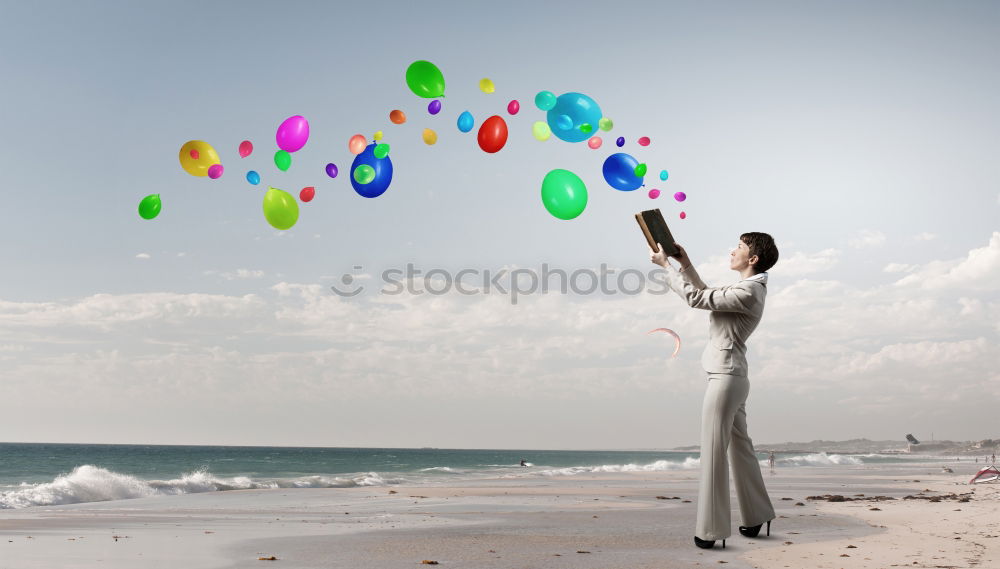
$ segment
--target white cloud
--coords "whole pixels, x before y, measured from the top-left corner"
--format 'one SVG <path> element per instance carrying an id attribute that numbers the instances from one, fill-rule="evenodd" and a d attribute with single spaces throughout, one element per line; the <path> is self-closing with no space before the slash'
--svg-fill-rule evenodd
<path id="1" fill-rule="evenodd" d="M 255 270 L 240 268 L 233 271 L 227 271 L 208 270 L 202 273 L 209 276 L 216 275 L 228 280 L 234 280 L 257 279 L 264 277 L 266 273 L 262 270 Z"/>
<path id="2" fill-rule="evenodd" d="M 851 247 L 859 249 L 879 246 L 885 243 L 886 237 L 882 232 L 875 230 L 868 230 L 866 229 L 859 232 L 847 242 Z"/>
<path id="3" fill-rule="evenodd" d="M 809 254 L 800 251 L 796 251 L 786 258 L 780 258 L 774 270 L 784 277 L 794 277 L 823 272 L 831 269 L 837 265 L 840 259 L 841 251 L 832 248 L 828 248 L 818 252 Z"/>
<path id="4" fill-rule="evenodd" d="M 923 232 L 914 236 L 913 239 L 919 241 L 930 241 L 935 239 L 939 236 L 933 233 L 927 232 Z"/>
<path id="5" fill-rule="evenodd" d="M 895 284 L 902 287 L 914 285 L 927 289 L 975 289 L 996 291 L 1000 282 L 1000 231 L 994 231 L 987 246 L 971 250 L 964 259 L 945 261 L 932 261 L 896 282 Z"/>
<path id="6" fill-rule="evenodd" d="M 152 258 L 151 257 L 151 255 L 147 253 L 143 252 L 136 255 L 135 258 L 139 259 L 143 259 L 143 260 Z"/>
<path id="7" fill-rule="evenodd" d="M 898 263 L 889 263 L 883 268 L 883 272 L 889 273 L 910 272 L 918 268 L 918 265 Z"/>

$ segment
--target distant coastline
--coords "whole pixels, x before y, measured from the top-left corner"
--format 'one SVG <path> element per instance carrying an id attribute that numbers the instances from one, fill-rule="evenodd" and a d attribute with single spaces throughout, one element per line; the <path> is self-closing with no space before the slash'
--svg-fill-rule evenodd
<path id="1" fill-rule="evenodd" d="M 947 440 L 923 441 L 918 444 L 911 444 L 904 440 L 884 440 L 878 441 L 862 438 L 843 441 L 816 440 L 808 442 L 791 442 L 762 444 L 755 443 L 755 449 L 759 452 L 796 453 L 875 454 L 930 454 L 952 456 L 974 456 L 987 455 L 1000 451 L 1000 439 L 983 439 L 975 441 L 953 441 Z M 671 450 L 687 452 L 699 450 L 699 444 L 673 448 Z"/>

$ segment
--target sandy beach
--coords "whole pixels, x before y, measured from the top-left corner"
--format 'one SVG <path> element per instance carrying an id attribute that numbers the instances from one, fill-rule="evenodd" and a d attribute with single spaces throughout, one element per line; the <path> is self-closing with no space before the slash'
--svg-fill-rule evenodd
<path id="1" fill-rule="evenodd" d="M 966 485 L 976 465 L 964 462 L 948 463 L 955 473 L 942 473 L 940 463 L 923 467 L 910 465 L 781 468 L 764 476 L 778 515 L 768 536 L 746 539 L 735 530 L 740 521 L 733 496 L 733 533 L 725 549 L 699 550 L 692 543 L 698 473 L 687 471 L 476 480 L 447 485 L 391 486 L 321 489 L 241 490 L 0 511 L 0 569 L 101 567 L 122 568 L 222 568 L 267 566 L 404 568 L 435 561 L 440 566 L 474 568 L 666 568 L 695 566 L 856 568 L 915 567 L 1000 567 L 1000 484 Z M 816 497 L 842 495 L 846 501 L 830 501 Z"/>

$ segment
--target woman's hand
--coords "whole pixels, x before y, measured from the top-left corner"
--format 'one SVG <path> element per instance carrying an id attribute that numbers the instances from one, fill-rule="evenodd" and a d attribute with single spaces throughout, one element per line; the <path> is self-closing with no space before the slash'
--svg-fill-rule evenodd
<path id="1" fill-rule="evenodd" d="M 651 262 L 664 268 L 666 268 L 668 264 L 667 257 L 664 252 L 662 244 L 657 243 L 659 250 L 658 252 L 654 251 L 650 248 L 650 258 Z"/>
<path id="2" fill-rule="evenodd" d="M 682 270 L 690 267 L 692 263 L 685 249 L 679 244 L 675 242 L 674 244 L 678 251 L 678 253 L 670 256 L 677 260 L 680 264 Z M 662 245 L 661 248 L 662 251 Z"/>

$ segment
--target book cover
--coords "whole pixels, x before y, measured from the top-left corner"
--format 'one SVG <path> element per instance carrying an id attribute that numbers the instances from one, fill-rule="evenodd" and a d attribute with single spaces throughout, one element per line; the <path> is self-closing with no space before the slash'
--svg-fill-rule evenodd
<path id="1" fill-rule="evenodd" d="M 671 256 L 680 252 L 674 245 L 674 239 L 659 209 L 647 210 L 634 215 L 651 249 L 655 251 L 660 250 L 656 243 L 662 243 L 666 255 Z"/>

